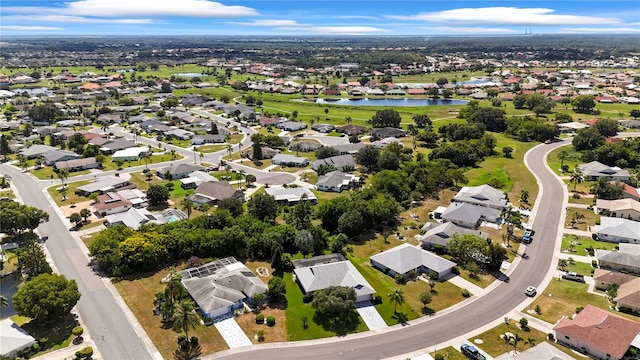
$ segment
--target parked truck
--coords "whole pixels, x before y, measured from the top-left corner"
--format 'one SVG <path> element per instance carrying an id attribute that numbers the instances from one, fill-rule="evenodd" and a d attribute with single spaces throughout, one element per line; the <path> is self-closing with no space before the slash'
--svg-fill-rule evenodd
<path id="1" fill-rule="evenodd" d="M 461 350 L 462 354 L 466 356 L 468 358 L 474 360 L 486 360 L 486 357 L 477 350 L 474 346 L 466 344 L 462 344 L 461 346 Z"/>

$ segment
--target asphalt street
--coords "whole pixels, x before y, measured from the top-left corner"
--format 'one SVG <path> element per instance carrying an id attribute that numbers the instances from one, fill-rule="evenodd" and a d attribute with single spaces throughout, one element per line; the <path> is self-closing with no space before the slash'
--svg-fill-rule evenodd
<path id="1" fill-rule="evenodd" d="M 532 149 L 528 155 L 528 161 L 532 172 L 538 176 L 542 188 L 538 205 L 539 210 L 532 225 L 536 233 L 533 243 L 526 248 L 529 259 L 522 259 L 511 274 L 509 283 L 501 283 L 489 293 L 470 302 L 454 311 L 428 319 L 417 319 L 406 326 L 368 336 L 349 336 L 321 341 L 286 343 L 281 346 L 267 345 L 259 345 L 242 349 L 228 350 L 215 354 L 210 358 L 239 359 L 258 359 L 269 358 L 282 360 L 299 359 L 303 356 L 307 360 L 318 359 L 381 359 L 408 353 L 433 346 L 467 333 L 503 317 L 527 299 L 524 290 L 530 285 L 537 286 L 542 283 L 552 264 L 560 217 L 562 212 L 563 186 L 545 164 L 545 153 L 563 144 L 559 142 L 551 144 L 542 144 Z"/>

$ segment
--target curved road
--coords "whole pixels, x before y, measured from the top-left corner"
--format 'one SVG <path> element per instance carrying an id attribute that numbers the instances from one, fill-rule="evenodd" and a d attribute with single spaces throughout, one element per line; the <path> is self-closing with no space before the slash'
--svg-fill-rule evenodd
<path id="1" fill-rule="evenodd" d="M 341 359 L 381 359 L 404 354 L 436 345 L 470 332 L 504 316 L 527 299 L 523 290 L 530 285 L 537 286 L 543 282 L 552 264 L 564 197 L 563 186 L 553 173 L 546 166 L 545 158 L 549 151 L 567 143 L 565 141 L 552 144 L 542 144 L 531 149 L 525 156 L 531 171 L 538 177 L 541 192 L 536 204 L 538 211 L 532 226 L 536 232 L 533 243 L 525 249 L 530 259 L 522 259 L 511 274 L 509 283 L 501 283 L 486 295 L 469 302 L 454 311 L 431 318 L 415 320 L 412 325 L 403 327 L 397 326 L 393 330 L 371 334 L 360 334 L 327 340 L 290 343 L 284 343 L 280 348 L 270 344 L 223 351 L 212 356 L 212 358 L 237 359 L 262 359 L 267 358 L 283 360 L 304 358 L 308 360 Z"/>

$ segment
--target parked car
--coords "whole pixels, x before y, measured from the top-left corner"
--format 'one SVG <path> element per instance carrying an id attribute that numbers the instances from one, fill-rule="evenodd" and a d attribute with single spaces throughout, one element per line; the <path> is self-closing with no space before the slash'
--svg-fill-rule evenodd
<path id="1" fill-rule="evenodd" d="M 529 244 L 533 241 L 532 236 L 534 235 L 534 231 L 529 229 L 527 230 L 526 230 L 521 240 L 523 241 L 521 242 L 525 244 Z"/>
<path id="2" fill-rule="evenodd" d="M 474 346 L 466 344 L 462 344 L 461 346 L 461 350 L 462 354 L 466 356 L 467 358 L 475 360 L 484 360 L 487 358 L 477 350 Z"/>
<path id="3" fill-rule="evenodd" d="M 561 274 L 562 279 L 564 279 L 578 282 L 585 283 L 585 280 L 583 275 L 578 274 L 574 272 L 565 272 Z"/>
<path id="4" fill-rule="evenodd" d="M 532 297 L 536 295 L 537 291 L 537 289 L 536 288 L 532 286 L 528 286 L 526 290 L 525 291 L 525 295 Z"/>

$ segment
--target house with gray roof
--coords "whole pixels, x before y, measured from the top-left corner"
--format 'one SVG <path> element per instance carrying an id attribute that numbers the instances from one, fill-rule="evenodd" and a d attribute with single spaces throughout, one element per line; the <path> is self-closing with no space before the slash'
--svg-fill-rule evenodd
<path id="1" fill-rule="evenodd" d="M 453 202 L 447 208 L 441 215 L 442 220 L 446 222 L 451 222 L 459 226 L 475 229 L 484 221 L 495 223 L 500 219 L 501 211 L 496 209 L 482 206 L 472 205 L 474 204 Z"/>
<path id="2" fill-rule="evenodd" d="M 324 165 L 333 167 L 339 170 L 351 169 L 356 167 L 356 161 L 353 155 L 339 155 L 321 159 L 319 159 L 312 162 L 312 169 L 317 171 L 320 166 Z"/>
<path id="3" fill-rule="evenodd" d="M 490 186 L 485 184 L 471 187 L 466 186 L 460 189 L 452 201 L 465 203 L 502 210 L 507 204 L 507 198 L 505 193 Z"/>
<path id="4" fill-rule="evenodd" d="M 188 174 L 187 178 L 181 178 L 180 180 L 182 188 L 186 189 L 195 188 L 202 183 L 210 181 L 216 182 L 219 180 L 213 176 L 209 175 L 206 171 L 194 171 Z"/>
<path id="5" fill-rule="evenodd" d="M 288 187 L 286 188 L 282 186 L 269 186 L 271 187 L 265 188 L 265 192 L 269 195 L 273 197 L 279 204 L 290 205 L 296 204 L 304 198 L 313 204 L 317 203 L 317 197 L 308 189 L 304 187 Z"/>
<path id="6" fill-rule="evenodd" d="M 296 131 L 305 129 L 308 125 L 306 123 L 291 121 L 287 121 L 279 123 L 278 123 L 274 126 L 285 131 Z"/>
<path id="7" fill-rule="evenodd" d="M 101 164 L 97 162 L 95 157 L 89 157 L 87 158 L 82 158 L 63 161 L 59 161 L 54 164 L 54 167 L 59 170 L 64 168 L 70 172 L 99 168 Z"/>
<path id="8" fill-rule="evenodd" d="M 224 143 L 225 141 L 225 135 L 219 134 L 207 134 L 203 135 L 196 135 L 192 138 L 191 139 L 191 144 L 194 145 L 199 145 L 215 143 Z"/>
<path id="9" fill-rule="evenodd" d="M 192 132 L 187 130 L 175 128 L 165 132 L 165 136 L 176 138 L 182 140 L 188 140 L 194 137 L 196 135 Z"/>
<path id="10" fill-rule="evenodd" d="M 129 181 L 123 178 L 118 177 L 114 176 L 108 176 L 100 178 L 95 182 L 84 185 L 77 188 L 76 193 L 82 196 L 88 196 L 94 192 L 101 194 L 118 189 L 127 187 L 132 185 Z"/>
<path id="11" fill-rule="evenodd" d="M 228 181 L 225 180 L 221 181 L 210 181 L 204 182 L 197 186 L 193 194 L 187 198 L 198 205 L 206 204 L 211 205 L 216 205 L 220 200 L 231 199 L 238 199 L 244 202 L 244 197 L 243 192 L 237 191 Z"/>
<path id="12" fill-rule="evenodd" d="M 457 234 L 469 234 L 479 236 L 486 239 L 488 238 L 488 234 L 478 230 L 461 227 L 451 222 L 441 223 L 431 222 L 427 222 L 421 229 L 422 234 L 416 236 L 416 238 L 420 243 L 423 248 L 431 249 L 437 246 L 446 249 L 453 236 Z"/>
<path id="13" fill-rule="evenodd" d="M 633 273 L 640 274 L 640 245 L 623 243 L 619 243 L 619 251 L 604 250 L 600 249 L 596 250 L 596 256 L 599 268 L 610 269 Z"/>
<path id="14" fill-rule="evenodd" d="M 317 131 L 321 133 L 328 133 L 332 132 L 335 128 L 335 126 L 330 124 L 316 124 L 312 126 L 311 125 L 311 129 Z"/>
<path id="15" fill-rule="evenodd" d="M 48 151 L 40 155 L 44 158 L 44 163 L 49 166 L 53 165 L 57 162 L 70 160 L 77 159 L 82 156 L 72 151 L 64 150 L 57 149 L 55 150 Z"/>
<path id="16" fill-rule="evenodd" d="M 370 132 L 372 136 L 375 136 L 381 139 L 393 137 L 391 138 L 401 138 L 406 136 L 406 132 L 401 129 L 390 127 L 384 127 L 382 128 L 378 128 L 374 129 Z"/>
<path id="17" fill-rule="evenodd" d="M 309 162 L 307 158 L 292 155 L 284 154 L 276 154 L 272 159 L 272 163 L 276 165 L 286 166 L 293 167 L 303 167 L 307 166 Z"/>
<path id="18" fill-rule="evenodd" d="M 640 244 L 640 222 L 638 222 L 621 218 L 607 217 L 600 217 L 600 225 L 596 225 L 593 231 L 597 236 L 597 240 L 618 243 L 627 243 Z"/>
<path id="19" fill-rule="evenodd" d="M 581 171 L 586 181 L 597 181 L 602 178 L 608 180 L 617 180 L 624 181 L 629 180 L 630 174 L 627 170 L 616 167 L 611 167 L 607 165 L 601 163 L 597 161 L 593 161 L 586 164 L 578 165 L 578 167 Z"/>
<path id="20" fill-rule="evenodd" d="M 232 257 L 228 257 L 193 268 L 186 269 L 180 272 L 182 279 L 181 281 L 191 297 L 195 300 L 202 313 L 215 321 L 232 316 L 234 310 L 243 308 L 243 303 L 249 303 L 254 295 L 266 293 L 268 286 L 243 264 Z"/>
<path id="21" fill-rule="evenodd" d="M 0 321 L 0 357 L 11 359 L 18 357 L 20 352 L 31 347 L 37 343 L 36 339 L 16 324 L 9 317 Z"/>
<path id="22" fill-rule="evenodd" d="M 161 178 L 168 180 L 172 180 L 184 178 L 188 177 L 191 172 L 198 171 L 204 171 L 205 169 L 204 167 L 196 164 L 180 163 L 182 164 L 176 164 L 166 167 L 157 170 L 157 175 Z"/>
<path id="23" fill-rule="evenodd" d="M 370 261 L 372 266 L 388 274 L 393 277 L 397 274 L 407 275 L 411 271 L 415 271 L 416 274 L 427 273 L 434 271 L 441 277 L 449 274 L 456 263 L 450 261 L 411 244 L 405 243 L 370 257 Z"/>
<path id="24" fill-rule="evenodd" d="M 296 268 L 294 270 L 296 280 L 306 294 L 312 294 L 316 291 L 325 289 L 332 286 L 344 286 L 353 288 L 356 293 L 356 302 L 367 301 L 371 300 L 375 290 L 349 261 L 339 261 L 304 267 Z"/>
<path id="25" fill-rule="evenodd" d="M 47 152 L 50 151 L 56 150 L 60 150 L 60 149 L 53 147 L 45 145 L 33 145 L 29 147 L 23 149 L 19 152 L 28 159 L 32 159 L 42 155 Z"/>
<path id="26" fill-rule="evenodd" d="M 352 174 L 348 174 L 340 171 L 333 171 L 319 177 L 316 185 L 316 189 L 320 191 L 332 192 L 336 192 L 340 193 L 344 190 L 348 190 L 352 188 L 360 187 L 360 178 Z"/>
<path id="27" fill-rule="evenodd" d="M 124 212 L 117 213 L 106 216 L 105 226 L 116 226 L 120 225 L 128 227 L 136 231 L 141 225 L 150 223 L 159 224 L 165 223 L 167 221 L 161 215 L 153 214 L 144 208 L 137 208 L 133 207 Z"/>
<path id="28" fill-rule="evenodd" d="M 519 351 L 516 356 L 511 351 L 494 358 L 494 360 L 565 360 L 575 359 L 568 355 L 548 342 L 544 341 L 534 346 L 522 351 Z"/>
<path id="29" fill-rule="evenodd" d="M 133 141 L 122 138 L 122 139 L 111 140 L 107 139 L 107 141 L 101 144 L 96 143 L 96 145 L 100 146 L 100 151 L 106 154 L 113 154 L 118 151 L 136 147 L 138 145 Z M 95 140 L 97 139 L 92 139 Z"/>
<path id="30" fill-rule="evenodd" d="M 330 146 L 335 149 L 342 155 L 348 154 L 351 155 L 356 155 L 360 149 L 361 149 L 368 145 L 364 143 L 348 143 L 350 144 L 334 145 Z"/>
<path id="31" fill-rule="evenodd" d="M 309 152 L 314 151 L 322 147 L 320 143 L 312 141 L 300 141 L 294 143 L 290 145 L 289 149 L 292 151 L 301 152 Z"/>

